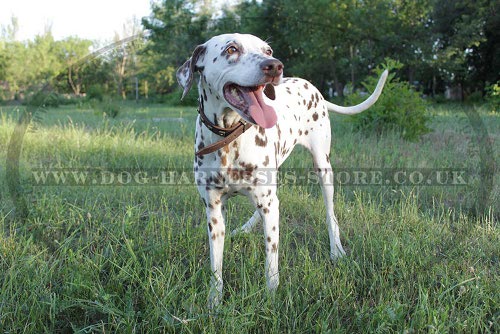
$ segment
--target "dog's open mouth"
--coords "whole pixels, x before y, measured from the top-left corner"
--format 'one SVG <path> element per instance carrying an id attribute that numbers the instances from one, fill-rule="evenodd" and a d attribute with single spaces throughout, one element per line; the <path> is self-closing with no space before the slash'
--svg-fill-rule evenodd
<path id="1" fill-rule="evenodd" d="M 274 108 L 268 105 L 264 102 L 263 95 L 265 85 L 250 87 L 244 87 L 231 83 L 225 85 L 223 91 L 225 100 L 232 106 L 239 111 L 243 113 L 243 116 L 240 112 L 241 116 L 247 120 L 264 128 L 271 128 L 277 123 L 277 117 Z"/>

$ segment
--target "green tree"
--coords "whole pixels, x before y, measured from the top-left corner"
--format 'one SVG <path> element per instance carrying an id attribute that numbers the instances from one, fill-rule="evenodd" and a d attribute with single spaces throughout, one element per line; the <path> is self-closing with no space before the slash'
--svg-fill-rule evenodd
<path id="1" fill-rule="evenodd" d="M 243 30 L 254 33 L 264 38 L 269 38 L 277 56 L 285 63 L 287 75 L 307 77 L 324 92 L 332 82 L 337 92 L 342 95 L 344 85 L 348 82 L 355 84 L 383 59 L 382 55 L 373 52 L 378 34 L 372 34 L 382 24 L 370 24 L 371 20 L 375 21 L 375 17 L 384 17 L 382 10 L 388 11 L 388 6 L 379 6 L 380 1 L 362 2 L 354 0 L 345 0 L 333 2 L 324 0 L 315 1 L 309 0 L 304 1 L 292 0 L 273 0 L 260 3 L 254 1 L 250 2 L 244 2 L 239 8 Z M 363 54 L 363 50 L 371 50 L 368 54 Z"/>
<path id="2" fill-rule="evenodd" d="M 142 31 L 138 21 L 133 19 L 123 25 L 123 28 L 121 34 L 116 33 L 114 39 L 116 47 L 112 49 L 107 58 L 107 61 L 112 65 L 112 75 L 117 92 L 117 95 L 122 97 L 122 99 L 126 99 L 127 93 L 133 90 L 132 85 L 127 86 L 127 82 L 133 78 L 135 79 L 137 75 L 137 67 L 139 60 L 138 51 L 143 48 Z"/>
<path id="3" fill-rule="evenodd" d="M 165 0 L 161 2 L 152 4 L 152 13 L 150 17 L 143 19 L 142 23 L 145 29 L 149 30 L 149 41 L 142 55 L 150 66 L 149 81 L 154 84 L 153 88 L 157 93 L 162 94 L 168 93 L 176 89 L 175 73 L 176 69 L 183 64 L 196 45 L 204 42 L 210 36 L 211 28 L 211 14 L 207 9 L 207 7 L 197 6 L 195 1 L 179 0 Z M 205 9 L 200 13 L 199 8 Z"/>
<path id="4" fill-rule="evenodd" d="M 91 40 L 85 40 L 75 37 L 70 37 L 58 42 L 57 42 L 55 47 L 57 51 L 57 58 L 64 66 L 63 70 L 68 83 L 63 85 L 62 89 L 66 90 L 69 85 L 72 93 L 78 96 L 82 94 L 82 64 L 78 62 L 87 55 L 92 44 Z"/>
<path id="5" fill-rule="evenodd" d="M 500 27 L 498 16 L 499 4 L 488 0 L 482 0 L 473 2 L 467 1 L 442 1 L 434 0 L 433 5 L 433 11 L 432 15 L 434 68 L 444 82 L 453 85 L 458 85 L 462 91 L 462 97 L 476 89 L 484 90 L 487 80 L 496 81 L 499 77 L 498 71 L 492 70 L 499 64 L 498 57 L 499 51 L 498 40 Z"/>

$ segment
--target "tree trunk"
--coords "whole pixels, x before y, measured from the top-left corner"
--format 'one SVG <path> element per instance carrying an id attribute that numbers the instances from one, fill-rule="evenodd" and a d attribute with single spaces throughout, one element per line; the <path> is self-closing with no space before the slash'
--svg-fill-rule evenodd
<path id="1" fill-rule="evenodd" d="M 410 84 L 413 84 L 414 78 L 414 71 L 412 67 L 410 65 L 408 68 L 408 80 Z"/>
<path id="2" fill-rule="evenodd" d="M 72 69 L 71 65 L 70 67 L 69 65 L 68 72 L 68 81 L 73 91 L 73 92 L 76 96 L 80 96 L 81 90 L 81 84 L 78 79 L 76 85 L 73 80 Z M 78 67 L 75 71 L 75 77 L 78 77 Z"/>
<path id="3" fill-rule="evenodd" d="M 354 49 L 352 45 L 351 44 L 349 48 L 350 54 L 350 63 L 351 77 L 351 81 L 353 89 L 354 92 L 355 81 L 354 64 L 353 65 L 354 59 Z"/>
<path id="4" fill-rule="evenodd" d="M 136 75 L 135 77 L 135 97 L 136 103 L 138 103 L 139 97 L 139 88 L 138 79 Z"/>
<path id="5" fill-rule="evenodd" d="M 435 75 L 433 75 L 432 84 L 432 97 L 435 97 L 436 95 L 436 90 L 437 80 Z"/>
<path id="6" fill-rule="evenodd" d="M 343 97 L 343 85 L 340 83 L 336 73 L 335 65 L 332 68 L 332 74 L 334 81 L 335 91 L 336 91 L 338 96 L 341 97 Z"/>
<path id="7" fill-rule="evenodd" d="M 124 100 L 126 99 L 126 93 L 124 87 L 125 70 L 128 56 L 126 51 L 124 47 L 123 50 L 123 57 L 120 63 L 118 63 L 117 68 L 117 72 L 118 80 L 117 78 L 118 83 L 117 85 L 118 91 L 118 95 L 121 95 Z"/>

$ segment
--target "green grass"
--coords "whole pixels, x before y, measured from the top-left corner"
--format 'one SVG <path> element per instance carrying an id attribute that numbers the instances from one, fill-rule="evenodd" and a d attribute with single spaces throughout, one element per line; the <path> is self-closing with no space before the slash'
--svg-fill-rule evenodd
<path id="1" fill-rule="evenodd" d="M 209 315 L 206 307 L 210 274 L 204 209 L 194 186 L 123 186 L 35 187 L 30 178 L 30 171 L 38 166 L 84 168 L 92 167 L 146 170 L 177 168 L 191 169 L 196 109 L 187 107 L 171 108 L 159 105 L 127 104 L 116 119 L 109 118 L 94 110 L 68 107 L 46 110 L 24 136 L 20 162 L 24 197 L 29 209 L 25 220 L 18 219 L 5 181 L 6 153 L 19 111 L 4 106 L 0 111 L 0 223 L 3 227 L 0 237 L 0 333 L 90 333 L 208 332 L 213 333 L 365 333 L 370 332 L 493 333 L 499 331 L 499 278 L 500 235 L 498 227 L 499 178 L 495 175 L 487 213 L 480 216 L 471 214 L 479 189 L 478 179 L 463 187 L 426 187 L 344 186 L 336 188 L 335 205 L 347 257 L 336 264 L 331 264 L 323 203 L 317 186 L 279 186 L 281 208 L 280 285 L 275 295 L 266 293 L 264 274 L 264 244 L 261 228 L 250 234 L 226 238 L 223 276 L 225 281 L 224 300 L 216 315 Z M 479 176 L 480 163 L 478 145 L 461 106 L 446 105 L 431 108 L 433 131 L 417 143 L 402 142 L 394 133 L 378 138 L 353 132 L 345 117 L 333 116 L 332 165 L 336 168 L 400 167 L 405 168 L 466 167 Z M 237 197 L 228 202 L 227 229 L 242 225 L 254 210 L 244 197 Z M 479 108 L 493 144 L 499 140 L 500 118 Z M 311 167 L 312 161 L 304 150 L 297 149 L 283 167 Z M 494 146 L 494 159 L 498 160 L 498 146 Z"/>

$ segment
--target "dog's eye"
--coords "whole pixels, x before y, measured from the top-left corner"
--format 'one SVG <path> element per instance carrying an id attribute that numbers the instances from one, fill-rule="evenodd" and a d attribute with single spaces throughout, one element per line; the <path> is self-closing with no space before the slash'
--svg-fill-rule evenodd
<path id="1" fill-rule="evenodd" d="M 239 50 L 234 46 L 230 46 L 226 49 L 226 53 L 229 55 L 231 55 L 237 52 Z"/>
<path id="2" fill-rule="evenodd" d="M 271 49 L 267 49 L 266 51 L 265 49 L 265 54 L 269 56 L 272 56 L 273 52 L 273 50 Z"/>

